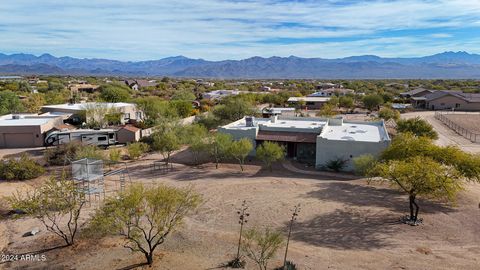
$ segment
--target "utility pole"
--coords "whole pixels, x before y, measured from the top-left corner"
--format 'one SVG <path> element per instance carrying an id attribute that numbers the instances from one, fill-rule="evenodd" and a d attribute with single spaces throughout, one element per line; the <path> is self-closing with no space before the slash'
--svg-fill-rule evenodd
<path id="1" fill-rule="evenodd" d="M 286 245 L 283 268 L 285 270 L 287 270 L 287 265 L 286 267 L 287 261 L 287 256 L 289 244 L 290 236 L 291 238 L 291 233 L 294 222 L 294 220 L 295 222 L 300 211 L 300 204 L 299 204 L 297 205 L 296 205 L 292 211 L 293 211 L 290 222 L 287 240 Z"/>

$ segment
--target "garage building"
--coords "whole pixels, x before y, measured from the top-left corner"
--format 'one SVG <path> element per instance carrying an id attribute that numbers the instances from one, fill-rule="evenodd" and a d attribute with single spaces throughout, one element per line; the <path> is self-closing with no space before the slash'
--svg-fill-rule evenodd
<path id="1" fill-rule="evenodd" d="M 45 134 L 56 126 L 63 124 L 62 117 L 56 116 L 41 116 L 34 114 L 28 114 L 14 115 L 10 114 L 8 115 L 0 116 L 0 148 L 12 148 L 35 147 L 40 147 L 44 145 L 44 140 Z"/>

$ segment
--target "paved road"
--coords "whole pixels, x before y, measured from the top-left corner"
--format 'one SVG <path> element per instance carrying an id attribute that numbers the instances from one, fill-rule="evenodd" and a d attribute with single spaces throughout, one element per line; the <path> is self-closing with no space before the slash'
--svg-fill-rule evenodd
<path id="1" fill-rule="evenodd" d="M 480 144 L 476 143 L 473 143 L 469 140 L 458 134 L 438 120 L 434 118 L 434 111 L 421 111 L 419 112 L 414 112 L 402 114 L 401 117 L 406 119 L 413 118 L 418 116 L 427 121 L 434 127 L 438 134 L 440 138 L 435 142 L 439 145 L 443 146 L 452 145 L 456 145 L 465 151 L 475 153 L 480 153 Z"/>

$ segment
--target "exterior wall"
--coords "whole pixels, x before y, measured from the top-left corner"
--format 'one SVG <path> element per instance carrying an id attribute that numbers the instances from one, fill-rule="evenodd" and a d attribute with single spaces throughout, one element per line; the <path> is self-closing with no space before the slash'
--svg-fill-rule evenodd
<path id="1" fill-rule="evenodd" d="M 44 137 L 40 126 L 2 126 L 0 133 L 0 148 L 14 148 L 18 146 L 16 145 L 21 145 L 25 147 L 38 147 L 43 146 L 43 141 Z M 7 142 L 15 137 L 15 145 L 10 144 Z"/>
<path id="2" fill-rule="evenodd" d="M 14 148 L 20 145 L 23 147 L 39 147 L 44 146 L 44 142 L 45 134 L 51 130 L 56 126 L 63 123 L 62 117 L 53 117 L 52 120 L 42 125 L 30 126 L 2 126 L 0 130 L 0 148 Z M 15 144 L 12 144 L 12 139 Z"/>
<path id="3" fill-rule="evenodd" d="M 139 141 L 141 137 L 141 130 L 138 130 L 135 132 L 128 130 L 125 129 L 121 129 L 117 131 L 117 141 L 122 144 L 125 143 L 130 143 Z"/>
<path id="4" fill-rule="evenodd" d="M 455 110 L 470 111 L 480 111 L 480 103 L 468 102 L 464 100 L 454 96 L 448 95 L 445 96 L 428 102 L 426 108 L 428 109 L 441 110 L 450 109 L 454 108 Z M 455 105 L 459 104 L 459 106 Z"/>
<path id="5" fill-rule="evenodd" d="M 325 165 L 328 161 L 339 158 L 347 160 L 346 168 L 345 166 L 344 171 L 351 171 L 354 169 L 353 164 L 353 158 L 366 154 L 370 154 L 375 156 L 380 154 L 383 150 L 387 148 L 390 142 L 391 141 L 373 142 L 347 141 L 334 141 L 322 138 L 323 137 L 317 136 L 316 155 L 316 168 L 320 168 Z"/>

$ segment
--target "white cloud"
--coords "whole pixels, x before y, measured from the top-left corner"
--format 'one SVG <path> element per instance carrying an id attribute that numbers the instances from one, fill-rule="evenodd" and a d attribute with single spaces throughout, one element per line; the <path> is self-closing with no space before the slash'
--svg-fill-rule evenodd
<path id="1" fill-rule="evenodd" d="M 388 1 L 281 1 L 268 0 L 252 1 L 194 0 L 160 1 L 152 0 L 93 0 L 80 2 L 76 0 L 44 0 L 40 2 L 32 0 L 15 0 L 0 4 L 0 31 L 2 38 L 0 50 L 8 52 L 29 52 L 38 53 L 49 52 L 58 55 L 70 55 L 80 57 L 106 57 L 125 60 L 143 60 L 181 54 L 209 59 L 242 58 L 256 55 L 265 56 L 278 55 L 282 56 L 293 55 L 313 57 L 336 57 L 367 53 L 388 56 L 417 55 L 440 52 L 434 49 L 456 50 L 463 49 L 478 53 L 479 47 L 474 35 L 454 42 L 446 43 L 456 30 L 471 28 L 479 30 L 480 4 L 477 0 L 448 0 L 424 1 L 420 0 Z M 444 29 L 449 29 L 448 34 L 444 33 Z"/>

